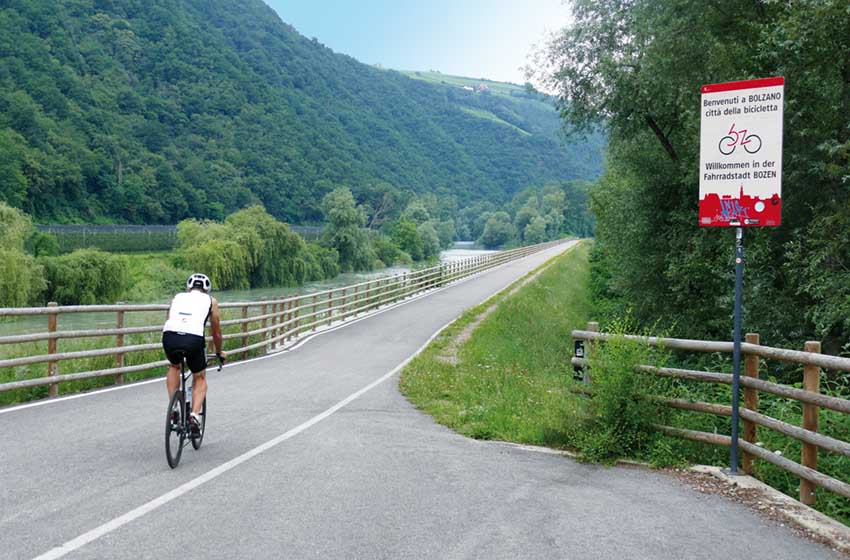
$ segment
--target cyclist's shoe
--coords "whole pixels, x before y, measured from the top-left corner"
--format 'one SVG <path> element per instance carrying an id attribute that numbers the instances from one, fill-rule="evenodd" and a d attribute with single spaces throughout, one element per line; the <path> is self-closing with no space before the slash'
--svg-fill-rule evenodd
<path id="1" fill-rule="evenodd" d="M 190 415 L 189 420 L 190 433 L 192 437 L 196 437 L 200 436 L 201 430 L 201 419 L 196 413 L 192 412 Z"/>

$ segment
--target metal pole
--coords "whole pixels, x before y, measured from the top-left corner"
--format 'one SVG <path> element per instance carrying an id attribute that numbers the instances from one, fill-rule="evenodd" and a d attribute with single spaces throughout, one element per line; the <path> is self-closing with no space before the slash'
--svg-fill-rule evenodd
<path id="1" fill-rule="evenodd" d="M 735 285 L 733 353 L 732 415 L 732 426 L 730 460 L 730 473 L 734 475 L 738 474 L 738 448 L 739 426 L 739 398 L 741 355 L 742 294 L 743 286 L 744 259 L 743 236 L 743 227 L 736 227 Z"/>

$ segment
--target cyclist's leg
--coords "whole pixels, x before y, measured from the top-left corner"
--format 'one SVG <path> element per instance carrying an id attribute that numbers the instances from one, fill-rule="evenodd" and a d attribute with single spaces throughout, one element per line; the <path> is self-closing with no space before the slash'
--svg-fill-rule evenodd
<path id="1" fill-rule="evenodd" d="M 199 414 L 205 398 L 207 387 L 205 375 L 206 371 L 206 352 L 205 341 L 203 337 L 198 336 L 192 339 L 191 343 L 191 347 L 187 355 L 187 364 L 193 374 L 192 399 L 192 412 Z"/>
<path id="2" fill-rule="evenodd" d="M 180 364 L 182 363 L 185 352 L 181 337 L 175 333 L 169 332 L 164 332 L 162 338 L 163 349 L 170 364 L 167 372 L 166 383 L 169 398 L 179 388 L 180 382 Z"/>
<path id="3" fill-rule="evenodd" d="M 199 415 L 207 392 L 206 370 L 204 370 L 193 374 L 192 399 L 192 412 Z"/>
<path id="4" fill-rule="evenodd" d="M 178 365 L 170 364 L 168 369 L 166 381 L 167 389 L 169 398 L 179 387 L 180 383 L 180 366 Z"/>

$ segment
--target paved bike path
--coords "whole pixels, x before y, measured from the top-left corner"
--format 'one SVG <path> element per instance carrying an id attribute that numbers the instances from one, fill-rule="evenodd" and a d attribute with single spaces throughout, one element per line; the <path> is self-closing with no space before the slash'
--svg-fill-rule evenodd
<path id="1" fill-rule="evenodd" d="M 395 375 L 301 432 L 209 479 L 210 472 L 309 421 L 392 371 L 448 321 L 562 250 L 557 248 L 515 262 L 429 296 L 318 337 L 291 353 L 228 368 L 210 379 L 210 429 L 199 453 L 187 448 L 178 469 L 171 471 L 164 461 L 162 413 L 167 399 L 161 382 L 0 414 L 0 558 L 30 558 L 99 530 L 89 543 L 71 547 L 68 558 L 238 557 L 341 558 L 733 558 L 832 557 L 827 549 L 801 540 L 734 503 L 694 492 L 659 472 L 580 465 L 562 457 L 505 448 L 459 437 L 412 408 L 397 392 Z M 152 508 L 124 523 L 115 522 L 140 506 Z M 166 496 L 186 484 L 198 484 L 171 500 Z"/>

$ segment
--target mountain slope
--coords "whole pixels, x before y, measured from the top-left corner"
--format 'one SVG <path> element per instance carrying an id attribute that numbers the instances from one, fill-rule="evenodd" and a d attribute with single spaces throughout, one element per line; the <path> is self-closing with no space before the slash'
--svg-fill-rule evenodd
<path id="1" fill-rule="evenodd" d="M 551 181 L 594 177 L 600 169 L 598 142 L 566 148 L 551 134 L 527 124 L 532 120 L 457 87 L 450 88 L 364 65 L 302 36 L 259 0 L 208 1 L 204 0 L 65 0 L 49 3 L 30 0 L 7 0 L 0 11 L 0 198 L 46 221 L 112 221 L 172 223 L 187 216 L 216 218 L 258 201 L 277 217 L 295 222 L 319 220 L 318 202 L 333 186 L 344 184 L 354 189 L 381 181 L 420 193 L 454 194 L 462 204 L 481 199 L 505 200 L 522 187 Z"/>

